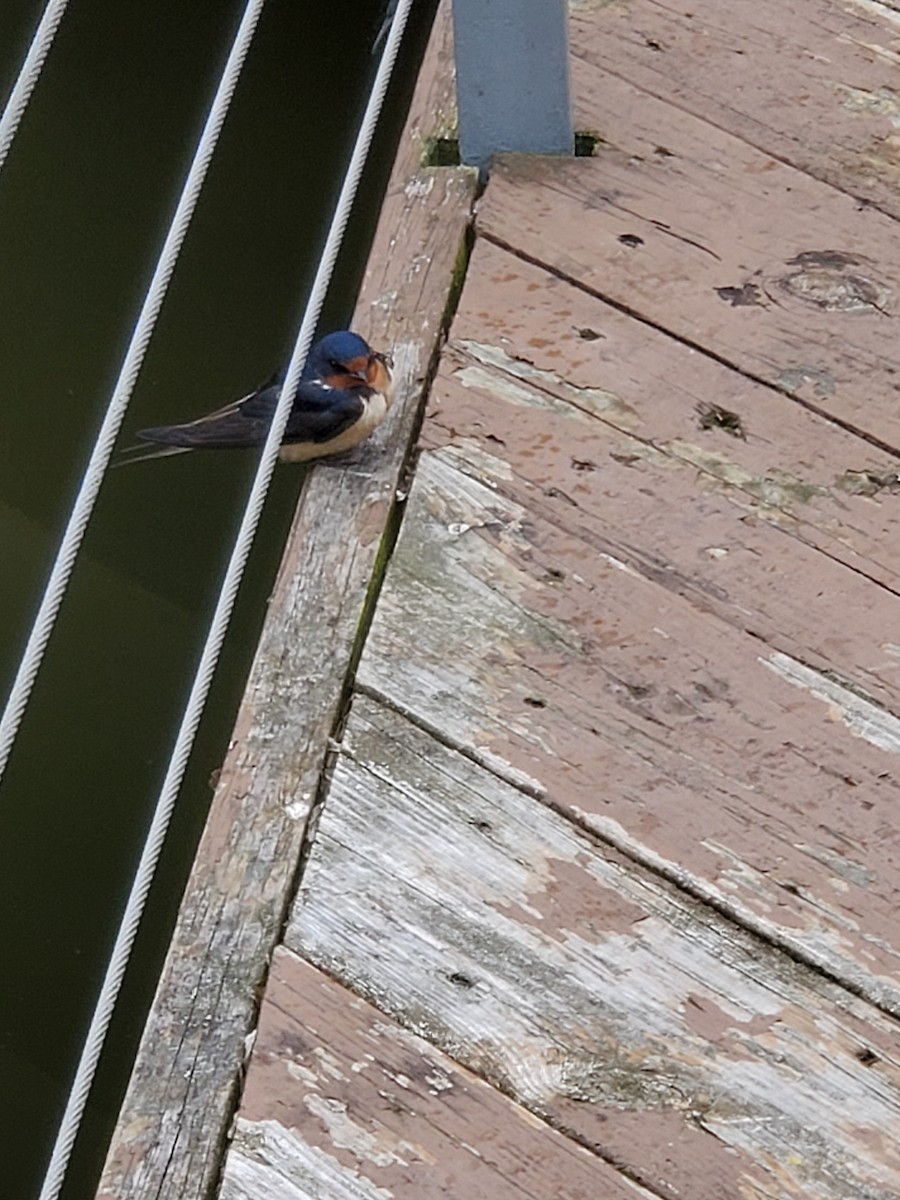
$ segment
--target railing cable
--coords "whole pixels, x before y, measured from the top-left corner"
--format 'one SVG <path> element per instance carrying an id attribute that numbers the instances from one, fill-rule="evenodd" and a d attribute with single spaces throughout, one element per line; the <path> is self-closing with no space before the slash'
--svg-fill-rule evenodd
<path id="1" fill-rule="evenodd" d="M 56 1200 L 60 1189 L 108 1027 L 184 773 L 259 519 L 299 380 L 318 320 L 390 79 L 413 0 L 400 0 L 374 81 L 294 347 L 279 401 L 263 450 L 219 596 L 144 847 L 115 942 L 39 1200 Z"/>
<path id="2" fill-rule="evenodd" d="M 0 168 L 2 168 L 32 92 L 42 71 L 43 65 L 67 6 L 68 0 L 49 0 L 37 28 L 15 83 L 12 88 L 0 119 Z"/>
<path id="3" fill-rule="evenodd" d="M 248 0 L 159 258 L 134 330 L 108 407 L 86 469 L 0 721 L 0 781 L 4 772 L 23 716 L 87 527 L 126 409 L 190 221 L 245 58 L 265 0 Z"/>

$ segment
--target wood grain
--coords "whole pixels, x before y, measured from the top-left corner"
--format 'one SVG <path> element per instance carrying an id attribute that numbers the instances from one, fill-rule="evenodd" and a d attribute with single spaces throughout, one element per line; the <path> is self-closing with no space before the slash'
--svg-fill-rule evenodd
<path id="1" fill-rule="evenodd" d="M 900 1162 L 896 1141 L 886 1133 L 900 1120 L 900 1064 L 896 1023 L 622 859 L 539 802 L 378 704 L 358 696 L 286 942 L 403 1023 L 615 1163 L 663 1198 L 799 1200 L 894 1200 Z"/>
<path id="2" fill-rule="evenodd" d="M 496 1200 L 593 1200 L 600 1193 L 608 1200 L 639 1200 L 648 1193 L 466 1070 L 428 1042 L 406 1030 L 289 951 L 281 949 L 275 955 L 233 1139 L 223 1173 L 221 1200 L 267 1200 L 303 1196 L 334 1200 L 394 1197 L 398 1200 L 437 1200 L 442 1197 L 481 1196 Z"/>
<path id="3" fill-rule="evenodd" d="M 665 538 L 694 542 L 693 520 L 676 521 L 686 490 L 703 496 L 708 505 L 720 494 L 743 508 L 745 528 L 768 524 L 894 592 L 900 589 L 897 548 L 900 537 L 900 479 L 893 456 L 703 354 L 482 239 L 477 243 L 447 357 L 431 395 L 431 421 L 424 429 L 426 445 L 444 444 L 453 434 L 481 439 L 492 452 L 514 463 L 516 473 L 553 470 L 553 484 L 594 511 L 609 511 L 611 498 L 629 506 L 650 503 L 648 489 L 633 486 L 633 472 L 665 467 L 666 484 L 655 491 L 669 513 Z M 538 454 L 538 409 L 551 427 L 572 437 L 602 436 L 596 461 L 575 446 L 567 457 L 552 437 L 546 453 Z M 723 429 L 704 417 L 711 409 L 733 415 L 739 431 Z M 520 436 L 518 419 L 527 420 L 530 411 L 535 419 Z M 803 572 L 797 571 L 793 587 L 803 587 Z"/>
<path id="4" fill-rule="evenodd" d="M 317 468 L 304 487 L 242 706 L 104 1171 L 99 1196 L 183 1200 L 205 1197 L 215 1176 L 258 998 L 297 870 L 305 823 L 317 789 L 367 593 L 420 405 L 423 381 L 436 348 L 468 222 L 474 184 L 470 171 L 433 171 L 420 166 L 424 137 L 446 119 L 452 105 L 448 15 L 442 7 L 389 185 L 354 323 L 375 345 L 395 348 L 396 401 L 391 417 L 350 469 Z"/>
<path id="5" fill-rule="evenodd" d="M 778 0 L 735 5 L 728 0 L 701 0 L 688 6 L 650 0 L 594 4 L 588 0 L 572 5 L 571 38 L 575 92 L 580 119 L 617 144 L 620 128 L 590 101 L 614 79 L 626 80 L 648 96 L 663 100 L 848 193 L 865 198 L 893 216 L 900 216 L 900 140 L 897 133 L 900 99 L 897 83 L 899 23 L 896 7 L 873 0 L 796 0 L 788 6 Z"/>
<path id="6" fill-rule="evenodd" d="M 643 94 L 628 83 L 605 76 L 590 101 L 610 126 L 615 147 L 601 147 L 595 157 L 557 163 L 514 155 L 498 163 L 479 213 L 479 230 L 705 353 L 797 398 L 900 455 L 900 385 L 895 353 L 899 337 L 900 261 L 894 220 L 688 113 Z"/>
<path id="7" fill-rule="evenodd" d="M 507 778 L 528 781 L 533 791 L 787 948 L 832 972 L 892 1011 L 900 1012 L 900 940 L 893 917 L 898 895 L 895 762 L 900 743 L 898 718 L 836 681 L 829 669 L 808 667 L 787 634 L 772 647 L 756 632 L 741 627 L 740 597 L 684 579 L 641 527 L 644 506 L 629 496 L 661 486 L 645 472 L 631 477 L 631 490 L 600 519 L 542 490 L 554 491 L 553 476 L 539 469 L 562 449 L 599 458 L 602 435 L 591 437 L 580 421 L 567 446 L 543 411 L 531 419 L 521 411 L 488 427 L 531 442 L 535 483 L 516 499 L 514 472 L 507 462 L 465 444 L 422 456 L 403 528 L 358 673 L 359 684 Z M 856 618 L 842 609 L 814 641 L 821 664 L 833 636 L 857 630 L 857 655 L 864 654 L 867 610 Z M 745 536 L 738 511 L 717 532 L 714 548 L 738 553 Z"/>

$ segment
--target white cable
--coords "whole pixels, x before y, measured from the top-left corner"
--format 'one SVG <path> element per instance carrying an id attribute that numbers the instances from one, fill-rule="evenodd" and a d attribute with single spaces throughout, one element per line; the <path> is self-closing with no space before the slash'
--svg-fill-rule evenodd
<path id="1" fill-rule="evenodd" d="M 3 774 L 61 603 L 125 412 L 190 221 L 249 46 L 265 0 L 248 0 L 157 264 L 135 327 L 107 410 L 86 469 L 0 722 L 0 780 Z"/>
<path id="2" fill-rule="evenodd" d="M 4 162 L 33 89 L 36 84 L 67 5 L 68 0 L 49 0 L 34 35 L 16 81 L 10 93 L 0 121 L 0 169 Z"/>
<path id="3" fill-rule="evenodd" d="M 91 1084 L 195 736 L 265 498 L 300 377 L 321 310 L 413 0 L 400 0 L 362 121 L 296 341 L 273 420 L 267 436 L 191 690 L 152 821 L 107 968 L 39 1200 L 56 1200 L 80 1122 Z"/>
<path id="4" fill-rule="evenodd" d="M 0 725 L 0 777 L 5 766 L 52 628 L 146 348 L 233 94 L 265 0 L 248 0 L 223 72 L 124 361 L 114 392 L 89 462 Z M 61 1188 L 102 1043 L 102 1036 L 96 1048 L 85 1046 L 41 1190 L 39 1200 L 55 1200 Z M 111 1010 L 111 1003 L 95 1012 L 89 1039 L 99 1019 L 104 1033 Z"/>

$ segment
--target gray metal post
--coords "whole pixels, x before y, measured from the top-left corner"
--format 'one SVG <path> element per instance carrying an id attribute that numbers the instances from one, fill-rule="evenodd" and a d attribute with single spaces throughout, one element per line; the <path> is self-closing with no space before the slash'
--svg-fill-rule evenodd
<path id="1" fill-rule="evenodd" d="M 567 0 L 453 0 L 453 8 L 461 161 L 483 168 L 493 153 L 507 151 L 543 154 L 573 154 L 573 131 L 569 75 L 567 27 Z"/>

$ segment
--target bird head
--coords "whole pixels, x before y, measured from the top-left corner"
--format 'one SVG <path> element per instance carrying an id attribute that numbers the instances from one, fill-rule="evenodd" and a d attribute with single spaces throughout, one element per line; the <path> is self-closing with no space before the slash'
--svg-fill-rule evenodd
<path id="1" fill-rule="evenodd" d="M 377 391 L 384 391 L 390 383 L 391 378 L 386 356 L 374 351 L 362 337 L 355 333 L 346 330 L 328 334 L 317 342 L 311 349 L 304 374 L 308 377 L 318 377 L 333 387 L 350 388 L 369 387 Z"/>

